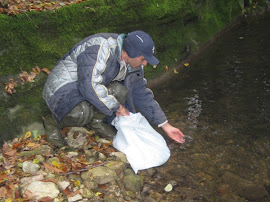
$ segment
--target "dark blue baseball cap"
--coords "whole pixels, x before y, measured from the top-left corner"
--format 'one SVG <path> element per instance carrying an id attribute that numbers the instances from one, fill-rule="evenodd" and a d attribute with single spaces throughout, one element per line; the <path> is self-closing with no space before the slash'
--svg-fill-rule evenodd
<path id="1" fill-rule="evenodd" d="M 130 58 L 136 58 L 134 57 L 144 56 L 144 57 L 149 64 L 153 65 L 157 65 L 159 62 L 159 60 L 154 56 L 155 48 L 154 43 L 150 35 L 142 31 L 138 30 L 139 31 L 134 31 L 127 34 L 126 38 L 124 40 L 123 44 L 123 48 L 127 53 Z"/>

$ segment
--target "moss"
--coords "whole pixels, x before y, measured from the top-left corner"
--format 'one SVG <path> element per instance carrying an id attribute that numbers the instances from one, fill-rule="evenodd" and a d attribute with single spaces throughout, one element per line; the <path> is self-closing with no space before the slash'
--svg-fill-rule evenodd
<path id="1" fill-rule="evenodd" d="M 75 44 L 85 37 L 98 32 L 127 32 L 137 29 L 141 29 L 150 33 L 156 42 L 159 57 L 168 59 L 167 63 L 179 55 L 179 51 L 174 49 L 181 49 L 190 41 L 190 36 L 182 36 L 187 33 L 193 37 L 198 43 L 203 43 L 234 19 L 241 11 L 239 2 L 229 1 L 223 1 L 219 2 L 207 0 L 202 1 L 188 0 L 179 1 L 177 0 L 157 0 L 153 1 L 139 0 L 124 1 L 120 0 L 109 0 L 105 1 L 95 0 L 79 3 L 59 9 L 54 12 L 50 11 L 40 12 L 30 12 L 13 16 L 0 15 L 1 37 L 0 35 L 1 53 L 0 63 L 1 67 L 0 76 L 18 73 L 22 69 L 27 71 L 37 65 L 41 67 L 51 67 Z M 204 33 L 199 36 L 195 37 L 196 33 L 191 33 L 187 28 Z M 192 23 L 193 20 L 201 22 L 199 23 Z"/>

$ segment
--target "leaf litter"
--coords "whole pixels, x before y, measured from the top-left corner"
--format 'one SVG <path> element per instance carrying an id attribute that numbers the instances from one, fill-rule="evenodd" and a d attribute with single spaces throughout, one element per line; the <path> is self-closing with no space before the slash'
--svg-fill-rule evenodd
<path id="1" fill-rule="evenodd" d="M 29 130 L 23 137 L 13 139 L 12 141 L 6 142 L 2 145 L 0 156 L 0 200 L 11 201 L 26 201 L 34 198 L 33 193 L 27 191 L 22 195 L 20 188 L 23 182 L 21 180 L 33 175 L 22 171 L 22 163 L 26 161 L 31 161 L 39 165 L 40 167 L 39 173 L 43 172 L 48 174 L 51 173 L 55 175 L 55 179 L 43 179 L 40 181 L 57 183 L 57 179 L 64 175 L 77 174 L 86 171 L 88 171 L 93 168 L 111 163 L 110 161 L 102 161 L 98 160 L 92 163 L 88 161 L 89 158 L 83 149 L 71 151 L 67 152 L 65 147 L 57 149 L 50 153 L 43 153 L 40 158 L 44 158 L 44 162 L 37 159 L 35 154 L 31 155 L 24 155 L 24 152 L 31 152 L 39 148 L 43 145 L 49 146 L 53 150 L 53 145 L 46 141 L 45 135 L 40 135 L 35 139 Z M 99 138 L 95 136 L 91 130 L 88 135 L 88 139 L 86 146 L 92 147 L 92 150 L 97 153 L 100 152 L 107 156 L 112 152 L 118 151 L 112 147 L 112 141 L 107 141 L 107 143 L 100 143 Z M 70 186 L 61 192 L 60 197 L 63 200 L 73 196 L 79 193 L 78 187 L 80 186 L 81 181 L 74 181 L 72 186 Z M 59 161 L 52 161 L 50 165 L 46 160 L 56 157 Z M 44 197 L 38 201 L 48 201 L 53 200 L 49 197 Z M 104 193 L 97 192 L 96 197 L 99 198 L 104 197 Z M 69 128 L 65 128 L 62 132 L 64 137 L 69 130 Z"/>

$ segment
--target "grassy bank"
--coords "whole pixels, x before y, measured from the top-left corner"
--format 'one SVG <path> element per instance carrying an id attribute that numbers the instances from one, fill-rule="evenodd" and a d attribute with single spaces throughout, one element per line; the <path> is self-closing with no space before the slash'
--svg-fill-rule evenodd
<path id="1" fill-rule="evenodd" d="M 199 46 L 207 41 L 216 33 L 238 17 L 242 11 L 241 1 L 224 1 L 216 2 L 212 0 L 184 0 L 180 1 L 176 0 L 167 1 L 161 0 L 148 1 L 140 0 L 125 1 L 117 0 L 108 0 L 106 1 L 94 0 L 89 1 L 64 7 L 55 11 L 31 12 L 14 16 L 0 15 L 0 52 L 1 56 L 0 61 L 0 76 L 19 73 L 23 70 L 30 71 L 35 66 L 52 68 L 55 63 L 75 44 L 85 37 L 98 32 L 114 32 L 118 33 L 127 32 L 140 29 L 150 33 L 156 43 L 157 56 L 161 59 L 161 65 L 166 64 L 170 65 L 174 63 L 175 59 L 179 60 L 185 51 L 186 47 L 192 45 L 192 51 L 196 51 Z"/>

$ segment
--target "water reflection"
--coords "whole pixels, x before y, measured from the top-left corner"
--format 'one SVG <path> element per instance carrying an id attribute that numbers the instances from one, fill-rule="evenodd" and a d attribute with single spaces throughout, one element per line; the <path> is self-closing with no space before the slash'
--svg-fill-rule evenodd
<path id="1" fill-rule="evenodd" d="M 190 106 L 187 108 L 188 112 L 187 117 L 188 117 L 188 121 L 192 123 L 190 126 L 192 128 L 197 128 L 198 122 L 197 116 L 198 118 L 202 110 L 201 100 L 199 99 L 199 95 L 195 89 L 193 91 L 195 94 L 191 97 L 187 97 L 184 99 L 188 101 L 187 105 Z"/>

